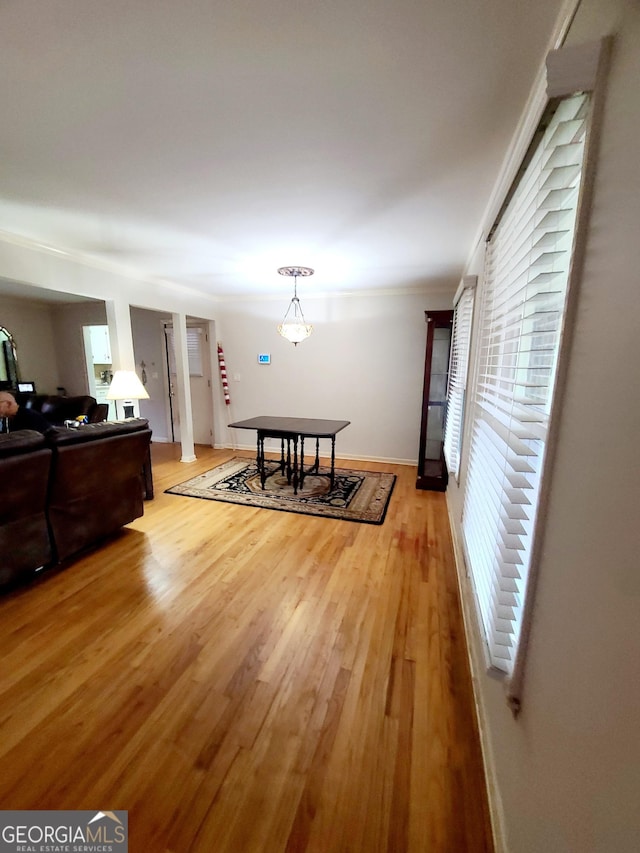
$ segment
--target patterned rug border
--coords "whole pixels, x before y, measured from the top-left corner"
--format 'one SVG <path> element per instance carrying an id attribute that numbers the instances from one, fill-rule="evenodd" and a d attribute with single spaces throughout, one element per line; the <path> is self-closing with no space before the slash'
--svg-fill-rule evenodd
<path id="1" fill-rule="evenodd" d="M 364 478 L 355 493 L 368 483 L 368 491 L 372 489 L 371 480 L 377 481 L 374 499 L 369 501 L 365 509 L 356 514 L 356 510 L 350 511 L 351 503 L 357 504 L 358 500 L 350 500 L 348 507 L 336 507 L 329 504 L 310 503 L 303 500 L 306 496 L 309 501 L 309 495 L 302 495 L 295 497 L 291 495 L 280 496 L 273 494 L 251 494 L 235 492 L 210 492 L 211 486 L 203 488 L 201 484 L 213 479 L 216 483 L 234 476 L 234 468 L 239 474 L 246 468 L 255 467 L 255 459 L 243 457 L 233 457 L 232 459 L 178 484 L 165 489 L 165 493 L 175 495 L 235 504 L 259 508 L 352 522 L 379 525 L 384 522 L 396 480 L 396 475 L 384 472 L 374 472 L 357 469 L 335 468 L 335 477 L 347 477 L 352 476 Z M 328 473 L 330 469 L 320 466 L 319 474 Z"/>

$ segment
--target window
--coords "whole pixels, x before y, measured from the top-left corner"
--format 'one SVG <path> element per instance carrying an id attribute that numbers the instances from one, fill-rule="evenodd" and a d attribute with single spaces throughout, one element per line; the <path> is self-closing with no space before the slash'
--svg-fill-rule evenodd
<path id="1" fill-rule="evenodd" d="M 453 324 L 447 395 L 447 406 L 444 445 L 444 453 L 449 473 L 458 479 L 462 435 L 462 426 L 464 419 L 465 398 L 474 300 L 477 277 L 466 277 L 463 283 L 463 289 L 458 300 L 455 304 Z"/>
<path id="2" fill-rule="evenodd" d="M 203 329 L 200 327 L 187 327 L 186 331 L 187 341 L 187 350 L 189 370 L 189 376 L 203 376 L 202 351 L 202 339 Z M 168 326 L 164 328 L 167 334 L 168 344 L 169 370 L 172 375 L 176 375 L 175 349 L 174 332 L 173 328 Z"/>
<path id="3" fill-rule="evenodd" d="M 529 575 L 556 374 L 572 252 L 590 96 L 581 93 L 564 99 L 545 115 L 539 140 L 534 143 L 513 191 L 488 241 L 479 319 L 475 386 L 472 390 L 471 435 L 462 524 L 466 556 L 487 644 L 490 665 L 510 676 L 521 632 L 524 599 Z"/>

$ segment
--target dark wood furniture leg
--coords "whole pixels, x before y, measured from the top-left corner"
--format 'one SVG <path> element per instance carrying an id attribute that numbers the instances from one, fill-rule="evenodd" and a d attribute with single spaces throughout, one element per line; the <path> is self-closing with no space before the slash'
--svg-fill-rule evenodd
<path id="1" fill-rule="evenodd" d="M 262 431 L 258 431 L 257 446 L 257 459 L 256 457 L 258 471 L 260 475 L 261 488 L 264 490 L 265 486 L 266 477 L 264 453 L 264 434 Z"/>
<path id="2" fill-rule="evenodd" d="M 152 470 L 151 456 L 150 447 L 149 447 L 142 471 L 144 490 L 144 500 L 152 500 L 154 497 L 154 492 Z"/>
<path id="3" fill-rule="evenodd" d="M 300 471 L 299 484 L 300 489 L 302 490 L 305 476 L 304 463 L 304 435 L 300 435 L 300 463 L 299 467 Z"/>
<path id="4" fill-rule="evenodd" d="M 292 478 L 292 470 L 290 438 L 289 437 L 286 439 L 287 443 L 286 471 L 287 481 L 290 485 Z"/>
<path id="5" fill-rule="evenodd" d="M 334 486 L 335 472 L 335 435 L 331 437 L 332 446 L 331 451 L 331 466 L 330 483 L 330 487 L 332 490 Z"/>
<path id="6" fill-rule="evenodd" d="M 298 456 L 298 435 L 293 435 L 292 439 L 294 447 L 294 461 L 293 466 L 292 479 L 294 495 L 298 495 L 297 494 L 299 479 Z"/>

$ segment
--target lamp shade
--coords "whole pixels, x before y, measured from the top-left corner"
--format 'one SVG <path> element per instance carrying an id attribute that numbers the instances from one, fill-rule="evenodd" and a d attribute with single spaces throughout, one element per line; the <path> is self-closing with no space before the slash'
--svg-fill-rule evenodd
<path id="1" fill-rule="evenodd" d="M 137 375 L 134 371 L 119 370 L 115 372 L 106 396 L 110 400 L 126 400 L 149 399 L 149 395 Z"/>
<path id="2" fill-rule="evenodd" d="M 278 325 L 277 330 L 281 336 L 293 343 L 296 344 L 306 339 L 312 332 L 312 325 L 294 320 L 285 320 L 282 324 Z"/>

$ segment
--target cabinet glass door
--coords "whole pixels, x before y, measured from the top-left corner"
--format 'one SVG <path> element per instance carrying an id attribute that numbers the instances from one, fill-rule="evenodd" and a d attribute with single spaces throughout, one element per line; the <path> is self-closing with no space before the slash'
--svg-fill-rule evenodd
<path id="1" fill-rule="evenodd" d="M 427 344 L 426 348 L 422 416 L 417 484 L 417 488 L 444 491 L 446 488 L 448 477 L 444 455 L 444 431 L 446 410 L 448 375 L 452 329 L 453 311 L 424 312 L 427 325 Z"/>

